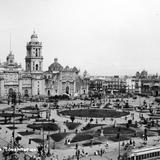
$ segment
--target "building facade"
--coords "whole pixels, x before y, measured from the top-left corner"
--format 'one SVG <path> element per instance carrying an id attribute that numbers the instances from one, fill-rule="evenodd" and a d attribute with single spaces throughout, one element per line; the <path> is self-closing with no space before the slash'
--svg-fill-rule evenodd
<path id="1" fill-rule="evenodd" d="M 126 83 L 125 79 L 121 78 L 118 76 L 94 76 L 96 77 L 91 77 L 89 85 L 89 93 L 93 93 L 92 94 L 96 93 L 100 93 L 104 95 L 111 94 L 125 93 L 126 91 Z"/>
<path id="2" fill-rule="evenodd" d="M 135 84 L 136 82 L 134 78 L 132 77 L 127 77 L 125 78 L 126 84 L 126 93 L 135 93 Z"/>
<path id="3" fill-rule="evenodd" d="M 71 68 L 68 66 L 64 67 L 59 64 L 57 58 L 55 58 L 53 63 L 49 66 L 47 71 L 43 72 L 43 65 L 42 46 L 42 42 L 40 42 L 39 43 L 37 34 L 34 32 L 31 36 L 31 40 L 27 43 L 26 48 L 27 53 L 25 59 L 25 69 L 23 69 L 21 65 L 15 62 L 14 55 L 11 51 L 6 59 L 6 62 L 0 63 L 0 97 L 5 97 L 5 98 L 11 93 L 14 91 L 19 94 L 23 97 L 44 96 L 50 96 L 66 94 L 73 96 L 76 94 L 80 94 L 84 93 L 87 94 L 88 90 L 88 79 L 85 77 L 79 75 L 79 70 L 75 67 Z"/>
<path id="4" fill-rule="evenodd" d="M 135 76 L 134 75 L 133 80 L 135 83 L 135 93 L 144 95 L 153 96 L 159 96 L 160 94 L 160 76 L 159 78 L 158 74 L 154 75 L 148 75 L 147 71 L 143 70 L 142 72 L 137 72 Z"/>
<path id="5" fill-rule="evenodd" d="M 106 77 L 104 83 L 104 87 L 107 94 L 112 93 L 112 94 L 115 93 L 125 93 L 126 91 L 126 83 L 125 79 L 121 78 L 120 77 L 116 75 L 117 76 Z"/>
<path id="6" fill-rule="evenodd" d="M 48 71 L 44 72 L 45 86 L 45 94 L 49 96 L 50 95 L 56 95 L 69 94 L 70 96 L 74 96 L 82 94 L 87 94 L 88 92 L 88 82 L 86 78 L 87 77 L 81 77 L 79 74 L 79 70 L 75 67 L 71 68 L 68 66 L 64 67 L 59 63 L 57 58 L 55 58 L 53 63 L 48 67 Z"/>

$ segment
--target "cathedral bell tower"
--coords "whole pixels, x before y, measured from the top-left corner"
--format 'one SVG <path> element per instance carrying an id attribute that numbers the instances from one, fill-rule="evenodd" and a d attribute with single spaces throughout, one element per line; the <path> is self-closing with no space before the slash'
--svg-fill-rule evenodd
<path id="1" fill-rule="evenodd" d="M 38 41 L 38 37 L 36 33 L 35 34 L 35 30 L 31 36 L 31 38 L 30 42 L 27 43 L 26 48 L 27 52 L 27 56 L 25 58 L 26 67 L 26 71 L 32 73 L 41 73 L 43 70 L 43 63 L 42 48 L 42 43 Z"/>

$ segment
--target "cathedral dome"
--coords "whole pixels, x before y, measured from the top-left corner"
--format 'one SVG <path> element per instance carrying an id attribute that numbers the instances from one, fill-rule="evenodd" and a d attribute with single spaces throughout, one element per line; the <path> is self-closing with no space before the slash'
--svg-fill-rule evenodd
<path id="1" fill-rule="evenodd" d="M 50 70 L 48 71 L 62 71 L 63 68 L 61 64 L 58 63 L 58 59 L 56 57 L 54 60 L 54 63 L 51 64 L 48 69 Z"/>

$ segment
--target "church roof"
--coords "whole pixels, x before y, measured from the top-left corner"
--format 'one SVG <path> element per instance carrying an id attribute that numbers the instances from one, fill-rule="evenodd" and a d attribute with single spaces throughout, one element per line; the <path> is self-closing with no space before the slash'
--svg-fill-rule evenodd
<path id="1" fill-rule="evenodd" d="M 70 71 L 70 69 L 68 65 L 62 70 L 65 71 Z"/>
<path id="2" fill-rule="evenodd" d="M 78 73 L 79 72 L 77 68 L 75 67 L 73 67 L 72 71 Z"/>
<path id="3" fill-rule="evenodd" d="M 59 59 L 55 58 L 53 63 L 50 65 L 48 69 L 50 70 L 48 71 L 62 71 L 63 69 L 62 65 L 59 63 L 58 64 L 58 60 Z"/>

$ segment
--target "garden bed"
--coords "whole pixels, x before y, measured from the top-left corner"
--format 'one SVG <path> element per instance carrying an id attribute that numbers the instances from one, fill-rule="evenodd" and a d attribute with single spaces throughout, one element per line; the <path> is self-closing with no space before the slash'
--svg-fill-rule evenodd
<path id="1" fill-rule="evenodd" d="M 118 118 L 120 117 L 129 115 L 129 112 L 126 112 L 118 111 L 111 109 L 113 110 L 109 109 L 111 110 L 105 109 L 76 109 L 74 110 L 65 110 L 60 112 L 60 114 L 65 115 L 79 117 L 88 117 L 103 118 L 101 117 L 106 118 L 104 117 L 111 118 Z"/>
<path id="2" fill-rule="evenodd" d="M 44 131 L 57 131 L 59 128 L 57 124 L 53 123 L 36 123 L 38 124 L 35 123 L 33 124 L 26 125 L 28 126 L 26 127 L 37 130 L 41 130 L 43 127 Z"/>
<path id="3" fill-rule="evenodd" d="M 27 131 L 29 132 L 24 131 L 22 132 L 18 132 L 18 134 L 20 134 L 22 136 L 26 136 L 34 134 L 34 132 L 32 131 Z"/>
<path id="4" fill-rule="evenodd" d="M 7 128 L 11 130 L 16 129 L 18 129 L 18 127 L 8 126 Z"/>
<path id="5" fill-rule="evenodd" d="M 96 124 L 88 123 L 84 128 L 83 126 L 83 130 L 87 130 L 97 127 L 104 126 L 104 124 Z"/>
<path id="6" fill-rule="evenodd" d="M 117 134 L 119 132 L 121 133 L 119 134 L 134 134 L 135 132 L 133 129 L 122 127 L 105 127 L 104 129 L 103 127 L 103 132 L 105 135 L 109 134 L 109 135 L 113 134 Z M 101 131 L 100 130 L 99 128 L 97 131 L 97 132 L 99 135 Z M 120 128 L 120 132 L 119 130 L 119 128 Z"/>
<path id="7" fill-rule="evenodd" d="M 79 142 L 82 141 L 89 140 L 93 139 L 93 135 L 85 133 L 78 133 L 71 141 L 71 143 Z"/>
<path id="8" fill-rule="evenodd" d="M 83 146 L 87 146 L 98 145 L 102 144 L 102 142 L 96 141 L 92 141 L 94 142 L 90 142 L 82 144 Z"/>
<path id="9" fill-rule="evenodd" d="M 32 138 L 31 140 L 35 142 L 36 143 L 42 144 L 46 141 L 45 140 L 37 138 Z"/>
<path id="10" fill-rule="evenodd" d="M 67 122 L 65 123 L 68 129 L 71 130 L 75 129 L 82 123 L 76 123 L 72 122 L 74 123 L 70 122 Z"/>
<path id="11" fill-rule="evenodd" d="M 38 109 L 34 106 L 27 106 L 19 109 L 24 110 L 29 110 L 34 111 L 32 110 L 36 110 Z"/>
<path id="12" fill-rule="evenodd" d="M 131 137 L 124 136 L 120 136 L 120 138 L 117 138 L 117 136 L 111 136 L 106 139 L 113 141 L 114 142 L 122 141 L 131 139 L 129 138 Z"/>
<path id="13" fill-rule="evenodd" d="M 14 113 L 16 114 L 10 113 L 0 113 L 0 117 L 4 117 L 8 118 L 9 117 L 13 117 L 13 114 L 15 118 L 16 117 L 24 116 L 24 114 Z"/>
<path id="14" fill-rule="evenodd" d="M 64 139 L 69 133 L 65 133 L 67 132 L 63 133 L 58 133 L 50 135 L 50 136 L 54 141 L 58 142 Z"/>

